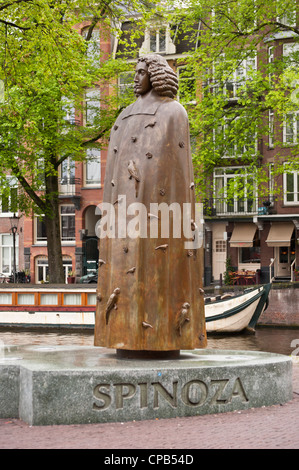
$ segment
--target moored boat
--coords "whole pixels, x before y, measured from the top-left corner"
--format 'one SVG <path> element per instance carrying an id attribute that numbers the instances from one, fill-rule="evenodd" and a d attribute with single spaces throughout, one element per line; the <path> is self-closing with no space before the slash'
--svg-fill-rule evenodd
<path id="1" fill-rule="evenodd" d="M 68 327 L 93 328 L 95 323 L 96 289 L 93 285 L 84 285 L 80 284 L 73 287 L 39 287 L 35 286 L 17 287 L 5 287 L 0 289 L 0 326 L 7 326 Z M 242 295 L 218 300 L 205 304 L 206 329 L 208 333 L 231 333 L 246 330 L 253 331 L 260 316 L 267 306 L 269 292 L 272 284 L 268 284 L 260 287 L 250 289 Z"/>
<path id="2" fill-rule="evenodd" d="M 64 285 L 28 285 L 25 287 L 15 287 L 1 286 L 0 291 L 0 326 L 51 327 L 70 327 L 93 328 L 95 323 L 96 293 L 96 287 L 91 284 L 81 285 L 83 284 L 73 285 Z"/>
<path id="3" fill-rule="evenodd" d="M 267 284 L 259 287 L 247 289 L 243 294 L 234 297 L 224 298 L 205 304 L 206 329 L 208 333 L 234 333 L 241 332 L 245 330 L 253 333 L 258 320 L 263 311 L 268 307 L 268 298 L 271 287 L 271 284 Z"/>

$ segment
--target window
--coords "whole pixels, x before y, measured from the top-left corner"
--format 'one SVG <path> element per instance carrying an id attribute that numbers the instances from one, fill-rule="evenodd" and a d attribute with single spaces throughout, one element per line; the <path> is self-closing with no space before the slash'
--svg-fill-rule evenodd
<path id="1" fill-rule="evenodd" d="M 274 46 L 270 46 L 268 49 L 268 63 L 273 63 L 274 61 Z"/>
<path id="2" fill-rule="evenodd" d="M 254 247 L 239 248 L 239 263 L 246 263 L 244 264 L 251 263 L 260 263 L 260 246 L 252 246 Z"/>
<path id="3" fill-rule="evenodd" d="M 155 30 L 150 30 L 150 52 L 152 52 L 161 53 L 166 52 L 166 28 L 163 28 Z"/>
<path id="4" fill-rule="evenodd" d="M 284 201 L 285 205 L 295 205 L 299 204 L 299 171 L 286 171 L 283 176 Z"/>
<path id="5" fill-rule="evenodd" d="M 223 252 L 221 253 L 226 252 L 226 247 L 227 243 L 226 240 L 216 240 L 215 243 L 215 251 L 219 253 L 221 252 Z"/>
<path id="6" fill-rule="evenodd" d="M 273 198 L 275 187 L 274 169 L 274 165 L 275 164 L 271 163 L 269 165 L 269 196 L 271 201 L 273 202 Z"/>
<path id="7" fill-rule="evenodd" d="M 281 23 L 287 26 L 296 27 L 296 8 L 292 9 L 285 10 L 280 16 L 278 16 L 277 20 Z"/>
<path id="8" fill-rule="evenodd" d="M 36 233 L 35 242 L 38 243 L 46 243 L 47 239 L 46 232 L 46 227 L 43 217 L 37 216 L 35 219 Z"/>
<path id="9" fill-rule="evenodd" d="M 67 278 L 72 270 L 72 261 L 71 257 L 67 256 L 63 256 L 63 265 L 65 277 L 66 282 L 67 282 Z"/>
<path id="10" fill-rule="evenodd" d="M 62 163 L 60 167 L 61 174 L 61 178 L 60 183 L 61 185 L 74 184 L 75 184 L 75 162 L 69 157 L 62 162 Z"/>
<path id="11" fill-rule="evenodd" d="M 257 141 L 256 132 L 253 131 L 250 120 L 245 117 L 238 117 L 231 122 L 226 120 L 224 125 L 219 125 L 218 129 L 214 130 L 214 140 L 215 150 L 224 158 L 238 158 L 246 153 L 255 154 L 257 150 Z M 249 121 L 251 125 L 247 125 Z"/>
<path id="12" fill-rule="evenodd" d="M 75 241 L 75 205 L 61 205 L 60 208 L 60 216 L 61 234 L 61 238 L 62 242 L 71 242 Z M 47 240 L 46 231 L 46 226 L 44 220 L 44 216 L 35 216 L 35 243 L 40 244 L 46 244 Z"/>
<path id="13" fill-rule="evenodd" d="M 70 241 L 74 241 L 75 239 L 75 206 L 73 205 L 62 205 L 61 207 L 60 205 L 61 225 L 61 238 L 62 242 Z"/>
<path id="14" fill-rule="evenodd" d="M 17 301 L 18 305 L 34 305 L 35 303 L 35 294 L 28 294 L 18 293 L 17 297 Z"/>
<path id="15" fill-rule="evenodd" d="M 226 61 L 223 53 L 221 60 L 215 63 L 213 68 L 214 82 L 213 88 L 215 93 L 222 92 L 230 99 L 237 99 L 240 95 L 240 88 L 244 86 L 247 80 L 249 80 L 252 72 L 256 70 L 256 56 L 251 57 L 241 60 L 236 68 L 233 72 L 228 74 L 227 71 L 231 68 L 231 64 Z M 223 75 L 227 77 L 223 79 Z M 220 78 L 217 78 L 219 74 Z"/>
<path id="16" fill-rule="evenodd" d="M 68 98 L 64 97 L 62 97 L 62 109 L 64 113 L 64 120 L 70 124 L 75 124 L 76 121 L 75 116 L 75 108 L 74 103 L 71 102 Z"/>
<path id="17" fill-rule="evenodd" d="M 90 38 L 87 42 L 87 56 L 91 61 L 93 67 L 99 67 L 100 65 L 100 32 L 99 28 L 94 28 L 92 31 L 91 37 Z M 88 27 L 83 30 L 82 35 L 85 39 L 87 39 L 90 27 Z"/>
<path id="18" fill-rule="evenodd" d="M 269 111 L 269 115 L 268 120 L 269 118 L 268 124 L 269 122 L 269 126 L 268 130 L 269 134 L 268 138 L 269 148 L 273 148 L 274 146 L 274 112 L 271 108 Z"/>
<path id="19" fill-rule="evenodd" d="M 96 296 L 97 298 L 96 294 L 92 293 L 91 294 L 87 294 L 87 305 L 96 305 Z"/>
<path id="20" fill-rule="evenodd" d="M 273 75 L 273 65 L 269 65 L 274 63 L 274 46 L 270 46 L 268 49 L 268 55 L 269 73 L 269 80 L 270 84 L 272 83 Z"/>
<path id="21" fill-rule="evenodd" d="M 85 179 L 85 184 L 88 186 L 100 186 L 101 184 L 101 153 L 100 149 L 94 148 L 90 149 L 87 149 L 87 160 L 85 166 L 85 172 L 86 170 Z"/>
<path id="22" fill-rule="evenodd" d="M 60 169 L 59 191 L 60 195 L 68 195 L 68 196 L 76 194 L 76 183 L 79 183 L 79 179 L 76 180 L 75 175 L 76 165 L 72 158 L 69 157 L 64 160 L 60 166 L 59 171 Z"/>
<path id="23" fill-rule="evenodd" d="M 297 43 L 292 42 L 290 43 L 284 43 L 283 46 L 283 55 L 286 59 L 287 62 L 288 60 L 290 65 L 295 65 L 296 67 L 299 48 L 299 44 Z"/>
<path id="24" fill-rule="evenodd" d="M 0 197 L 0 216 L 4 216 L 6 217 L 11 215 L 17 212 L 17 198 L 18 194 L 17 183 L 16 179 L 12 177 L 7 177 L 6 182 L 6 186 L 2 190 L 2 194 Z"/>
<path id="25" fill-rule="evenodd" d="M 58 305 L 58 294 L 48 293 L 41 293 L 40 296 L 40 304 L 43 305 Z"/>
<path id="26" fill-rule="evenodd" d="M 81 305 L 82 301 L 81 298 L 81 294 L 70 293 L 68 294 L 65 293 L 63 297 L 64 301 L 64 305 Z"/>
<path id="27" fill-rule="evenodd" d="M 286 144 L 295 144 L 297 141 L 298 134 L 297 133 L 298 121 L 297 117 L 297 113 L 290 113 L 286 115 L 283 127 L 283 142 Z"/>
<path id="28" fill-rule="evenodd" d="M 4 305 L 8 304 L 12 305 L 12 294 L 6 293 L 0 293 L 0 304 L 4 304 Z"/>
<path id="29" fill-rule="evenodd" d="M 299 112 L 297 111 L 298 112 L 288 113 L 285 117 L 285 118 L 283 126 L 283 142 L 286 144 L 297 144 L 299 141 L 298 136 L 299 138 Z"/>
<path id="30" fill-rule="evenodd" d="M 41 157 L 37 159 L 35 170 L 34 181 L 35 182 L 38 189 L 43 190 L 45 189 L 45 164 L 44 157 Z"/>
<path id="31" fill-rule="evenodd" d="M 41 283 L 48 282 L 48 276 L 49 272 L 48 263 L 48 257 L 46 256 L 39 256 L 36 260 L 36 281 L 37 283 Z M 68 273 L 72 270 L 72 261 L 71 257 L 67 256 L 63 256 L 63 264 L 65 276 L 65 282 L 67 282 Z"/>
<path id="32" fill-rule="evenodd" d="M 92 126 L 96 124 L 96 122 L 100 107 L 100 91 L 99 87 L 94 89 L 87 89 L 85 93 L 84 119 L 84 124 L 87 126 Z"/>
<path id="33" fill-rule="evenodd" d="M 298 69 L 299 55 L 299 43 L 287 43 L 283 44 L 283 58 L 285 66 L 285 70 L 283 78 L 285 83 L 289 86 L 297 86 L 298 82 L 296 78 L 296 74 Z"/>
<path id="34" fill-rule="evenodd" d="M 196 99 L 196 82 L 193 74 L 188 67 L 178 67 L 178 72 L 179 88 L 178 93 L 179 101 L 183 103 L 195 103 Z"/>
<path id="35" fill-rule="evenodd" d="M 13 246 L 13 234 L 0 234 L 0 272 L 8 276 L 12 274 L 13 270 L 14 257 Z M 18 247 L 19 243 L 19 238 L 17 233 L 16 235 L 16 248 L 15 252 L 16 260 L 16 271 L 18 271 L 18 267 L 19 251 Z"/>
<path id="36" fill-rule="evenodd" d="M 245 85 L 245 81 L 249 79 L 251 72 L 256 69 L 256 57 L 252 58 L 248 58 L 240 62 L 238 66 L 234 72 L 226 82 L 224 87 L 225 92 L 229 98 L 234 98 L 239 97 L 240 93 L 239 89 Z"/>
<path id="37" fill-rule="evenodd" d="M 142 55 L 150 52 L 164 54 L 175 54 L 176 48 L 171 38 L 170 29 L 169 25 L 158 24 L 160 25 L 154 25 L 145 31 L 145 37 L 141 47 L 138 54 Z"/>
<path id="38" fill-rule="evenodd" d="M 239 263 L 245 263 L 243 264 L 254 263 L 260 263 L 260 245 L 259 230 L 257 230 L 253 241 L 253 246 L 251 247 L 240 247 L 239 250 Z"/>
<path id="39" fill-rule="evenodd" d="M 252 174 L 247 174 L 243 167 L 229 167 L 227 168 L 217 168 L 214 172 L 214 205 L 217 215 L 222 214 L 251 214 L 257 212 L 257 193 L 255 180 Z M 242 194 L 236 197 L 236 193 Z"/>
<path id="40" fill-rule="evenodd" d="M 134 84 L 134 72 L 130 71 L 126 72 L 123 72 L 119 74 L 118 81 L 118 92 L 121 98 L 122 97 L 133 96 L 134 94 L 133 88 Z"/>

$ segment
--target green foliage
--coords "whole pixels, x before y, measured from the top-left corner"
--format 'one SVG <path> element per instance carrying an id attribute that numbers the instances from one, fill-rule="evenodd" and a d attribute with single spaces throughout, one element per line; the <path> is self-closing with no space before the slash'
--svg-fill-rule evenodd
<path id="1" fill-rule="evenodd" d="M 128 14 L 139 14 L 140 20 L 136 21 L 135 32 L 144 26 L 146 14 L 153 6 L 145 0 L 106 1 L 72 0 L 63 1 L 53 0 L 5 0 L 0 3 L 0 177 L 1 182 L 0 195 L 7 199 L 11 180 L 6 175 L 12 175 L 18 182 L 18 207 L 21 212 L 31 214 L 32 210 L 37 214 L 44 214 L 47 228 L 49 268 L 51 282 L 62 282 L 63 276 L 59 224 L 54 223 L 59 217 L 59 174 L 61 165 L 67 158 L 74 162 L 85 160 L 88 147 L 101 147 L 106 145 L 111 127 L 122 107 L 128 104 L 133 96 L 119 96 L 117 92 L 117 80 L 119 73 L 131 69 L 131 65 L 110 55 L 110 37 L 117 32 L 117 24 Z M 53 272 L 58 262 L 60 271 L 56 280 Z M 128 47 L 133 47 L 129 40 Z"/>
<path id="2" fill-rule="evenodd" d="M 231 263 L 231 258 L 229 257 L 227 257 L 226 262 L 226 269 L 224 273 L 224 278 L 223 280 L 225 285 L 231 285 L 232 283 L 232 273 L 234 269 Z"/>
<path id="3" fill-rule="evenodd" d="M 181 2 L 182 8 L 173 10 L 171 17 L 173 22 L 179 24 L 182 32 L 188 37 L 198 38 L 198 25 L 200 25 L 199 46 L 192 52 L 184 57 L 181 62 L 188 65 L 189 75 L 194 77 L 197 87 L 197 102 L 188 107 L 188 111 L 192 133 L 197 139 L 197 148 L 193 155 L 194 164 L 196 169 L 198 187 L 203 198 L 211 195 L 211 188 L 207 183 L 215 167 L 228 165 L 240 167 L 240 181 L 242 181 L 242 167 L 247 166 L 247 172 L 253 175 L 261 196 L 268 191 L 266 183 L 269 176 L 268 166 L 261 165 L 260 143 L 262 139 L 267 146 L 271 138 L 273 142 L 274 166 L 271 171 L 275 178 L 284 171 L 283 161 L 286 155 L 286 145 L 283 141 L 283 122 L 287 113 L 298 111 L 299 97 L 299 28 L 298 3 L 288 0 L 278 0 L 274 2 L 266 2 L 259 0 L 192 0 L 187 2 Z M 287 153 L 294 168 L 298 168 L 299 134 L 297 140 L 287 148 Z M 286 38 L 297 45 L 282 57 L 282 47 L 279 42 L 279 38 Z M 275 131 L 273 135 L 269 125 L 269 110 L 274 112 Z M 244 190 L 241 183 L 238 188 L 234 187 L 234 192 L 240 196 Z M 173 6 L 177 6 L 178 2 L 170 2 Z"/>
<path id="4" fill-rule="evenodd" d="M 36 212 L 51 214 L 52 208 L 48 203 L 52 189 L 47 186 L 47 176 L 58 177 L 59 167 L 67 157 L 77 161 L 86 159 L 86 147 L 105 145 L 112 124 L 121 107 L 128 104 L 128 98 L 119 97 L 116 89 L 118 73 L 132 68 L 124 61 L 111 57 L 107 51 L 107 42 L 115 29 L 114 23 L 122 18 L 126 12 L 145 12 L 148 6 L 147 2 L 129 1 L 98 2 L 83 0 L 71 0 L 64 2 L 53 0 L 33 0 L 29 2 L 15 0 L 10 2 L 2 2 L 0 9 L 0 82 L 5 85 L 0 106 L 0 174 L 3 178 L 9 169 L 20 183 L 20 210 L 27 212 L 33 207 Z M 96 88 L 100 90 L 100 104 L 89 110 L 93 113 L 93 125 L 78 125 L 78 117 L 85 112 L 84 94 L 86 89 Z M 76 108 L 76 117 L 67 118 Z M 100 38 L 95 35 L 96 28 L 100 28 Z M 83 25 L 89 25 L 81 35 Z M 143 24 L 141 19 L 136 27 Z"/>

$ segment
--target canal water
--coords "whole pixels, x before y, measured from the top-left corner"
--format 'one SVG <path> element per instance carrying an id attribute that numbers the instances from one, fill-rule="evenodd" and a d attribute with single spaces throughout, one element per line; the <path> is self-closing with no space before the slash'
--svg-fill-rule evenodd
<path id="1" fill-rule="evenodd" d="M 262 351 L 290 355 L 295 355 L 299 356 L 299 328 L 257 327 L 255 335 L 238 334 L 221 336 L 219 335 L 208 335 L 208 349 L 243 350 Z M 26 344 L 41 345 L 66 345 L 89 346 L 93 346 L 93 330 L 61 329 L 37 329 L 0 327 L 0 343 L 7 345 L 22 345 Z"/>

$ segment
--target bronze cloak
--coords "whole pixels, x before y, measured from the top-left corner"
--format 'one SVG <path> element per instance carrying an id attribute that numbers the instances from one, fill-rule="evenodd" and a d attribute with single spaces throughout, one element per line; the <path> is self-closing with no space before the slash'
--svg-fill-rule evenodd
<path id="1" fill-rule="evenodd" d="M 148 214 L 148 224 L 151 220 L 150 203 L 165 203 L 169 206 L 173 203 L 179 203 L 181 210 L 184 203 L 191 203 L 194 215 L 194 203 L 193 172 L 190 147 L 189 125 L 186 111 L 178 102 L 170 98 L 160 96 L 152 89 L 148 94 L 141 96 L 120 114 L 111 132 L 105 178 L 103 202 L 112 204 L 115 209 L 115 222 L 116 238 L 107 237 L 100 240 L 100 257 L 104 262 L 99 266 L 98 279 L 98 297 L 95 326 L 95 345 L 118 349 L 152 351 L 165 351 L 206 347 L 206 336 L 203 297 L 201 292 L 202 280 L 202 248 L 190 251 L 185 248 L 185 241 L 182 228 L 182 238 L 174 238 L 171 229 L 169 239 L 161 238 L 160 232 L 158 238 L 140 237 L 133 239 L 127 235 L 122 238 L 116 237 L 120 231 L 118 213 L 125 213 L 130 204 L 138 202 L 144 205 Z M 133 160 L 138 173 L 137 178 L 131 177 L 128 166 Z M 132 213 L 127 218 L 127 222 L 135 217 Z M 183 305 L 187 302 L 190 308 L 184 310 Z M 157 223 L 161 225 L 161 219 Z"/>

